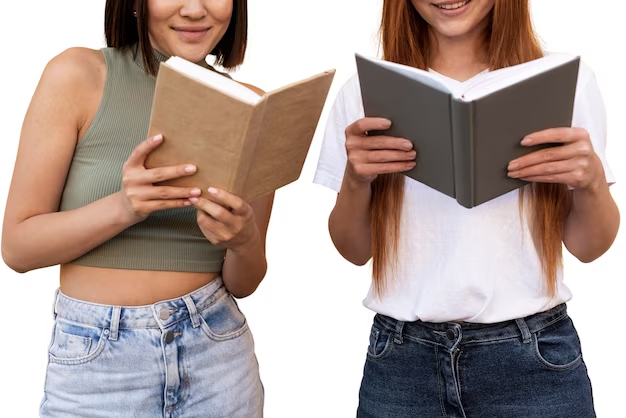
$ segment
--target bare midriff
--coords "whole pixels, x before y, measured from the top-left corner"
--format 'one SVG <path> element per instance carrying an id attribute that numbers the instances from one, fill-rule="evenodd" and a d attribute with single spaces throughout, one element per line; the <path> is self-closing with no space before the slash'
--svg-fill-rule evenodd
<path id="1" fill-rule="evenodd" d="M 91 267 L 72 264 L 63 264 L 60 270 L 60 289 L 62 293 L 72 298 L 87 302 L 109 305 L 128 306 L 139 306 L 152 304 L 161 301 L 183 296 L 213 281 L 219 276 L 218 272 L 197 273 L 185 272 L 133 270 Z"/>

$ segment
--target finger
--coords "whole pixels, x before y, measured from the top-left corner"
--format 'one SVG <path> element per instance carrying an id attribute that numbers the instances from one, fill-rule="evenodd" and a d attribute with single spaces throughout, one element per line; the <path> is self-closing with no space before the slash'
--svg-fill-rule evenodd
<path id="1" fill-rule="evenodd" d="M 179 165 L 177 166 L 161 167 L 139 171 L 134 174 L 134 180 L 141 183 L 152 184 L 161 182 L 173 179 L 192 175 L 196 173 L 197 169 L 195 165 Z"/>
<path id="2" fill-rule="evenodd" d="M 188 200 L 195 206 L 195 207 L 203 211 L 208 215 L 217 221 L 225 225 L 230 226 L 235 223 L 235 216 L 230 210 L 230 209 L 220 205 L 206 198 L 202 197 L 193 197 Z"/>
<path id="3" fill-rule="evenodd" d="M 507 168 L 510 171 L 515 171 L 527 167 L 542 163 L 565 160 L 573 158 L 577 155 L 577 151 L 575 147 L 564 145 L 566 146 L 551 147 L 536 151 L 516 159 L 510 162 Z"/>
<path id="4" fill-rule="evenodd" d="M 570 143 L 581 139 L 588 135 L 584 129 L 568 127 L 564 127 L 560 128 L 553 128 L 533 133 L 525 137 L 520 143 L 525 146 L 530 146 L 542 144 L 557 143 Z"/>
<path id="5" fill-rule="evenodd" d="M 143 166 L 146 158 L 148 154 L 159 146 L 163 141 L 163 136 L 159 134 L 143 141 L 138 145 L 134 149 L 131 153 L 126 162 L 131 167 Z"/>
<path id="6" fill-rule="evenodd" d="M 385 136 L 374 136 L 368 137 L 352 136 L 346 139 L 346 146 L 347 150 L 363 149 L 370 150 L 409 150 L 413 149 L 413 145 L 408 139 Z"/>
<path id="7" fill-rule="evenodd" d="M 224 225 L 210 216 L 204 211 L 198 208 L 197 215 L 197 221 L 207 239 L 215 245 L 222 243 L 220 238 Z"/>
<path id="8" fill-rule="evenodd" d="M 512 178 L 522 178 L 547 175 L 549 176 L 572 172 L 577 167 L 574 161 L 570 160 L 566 160 L 562 161 L 557 161 L 538 164 L 518 170 L 509 172 L 508 176 Z"/>
<path id="9" fill-rule="evenodd" d="M 217 188 L 211 187 L 208 190 L 208 198 L 215 203 L 223 207 L 228 208 L 236 215 L 241 215 L 245 214 L 248 208 L 247 204 L 244 200 L 237 196 L 233 194 Z"/>
<path id="10" fill-rule="evenodd" d="M 182 187 L 160 186 L 153 186 L 155 187 L 147 186 L 145 192 L 140 196 L 145 200 L 161 200 L 184 199 L 200 196 L 201 192 L 200 188 L 186 188 Z"/>
<path id="11" fill-rule="evenodd" d="M 552 175 L 538 176 L 533 176 L 521 178 L 519 179 L 528 182 L 543 183 L 547 183 L 570 184 L 570 173 L 565 173 L 563 174 Z"/>
<path id="12" fill-rule="evenodd" d="M 346 136 L 366 136 L 367 132 L 372 131 L 385 130 L 391 127 L 391 121 L 383 118 L 362 118 L 347 127 L 346 132 Z"/>
<path id="13" fill-rule="evenodd" d="M 415 160 L 417 155 L 415 151 L 411 151 L 407 152 L 401 151 L 375 150 L 377 151 L 369 151 L 362 153 L 364 154 L 363 158 L 366 163 L 376 163 L 399 162 L 410 161 Z"/>
<path id="14" fill-rule="evenodd" d="M 357 171 L 360 175 L 368 176 L 375 175 L 395 173 L 398 173 L 410 170 L 416 166 L 416 161 L 411 161 L 409 162 L 378 163 L 366 164 L 358 168 Z"/>
<path id="15" fill-rule="evenodd" d="M 176 208 L 189 207 L 193 204 L 187 199 L 172 199 L 170 200 L 154 200 L 143 202 L 142 206 L 146 208 L 146 212 L 150 213 L 161 210 L 173 209 Z"/>

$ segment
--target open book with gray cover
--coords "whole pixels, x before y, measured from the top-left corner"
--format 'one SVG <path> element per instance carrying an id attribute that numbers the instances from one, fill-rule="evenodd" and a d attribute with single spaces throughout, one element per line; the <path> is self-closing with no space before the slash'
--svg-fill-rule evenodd
<path id="1" fill-rule="evenodd" d="M 383 132 L 372 132 L 368 134 L 382 134 L 409 139 L 417 152 L 417 166 L 404 174 L 457 200 L 464 207 L 471 208 L 523 186 L 528 183 L 507 177 L 507 167 L 510 161 L 552 144 L 526 147 L 519 144 L 526 135 L 546 129 L 571 126 L 580 59 L 567 54 L 551 54 L 533 61 L 495 71 L 482 73 L 463 85 L 462 91 L 453 92 L 441 76 L 411 67 L 355 54 L 364 109 L 366 117 L 383 117 L 392 121 L 391 129 Z"/>

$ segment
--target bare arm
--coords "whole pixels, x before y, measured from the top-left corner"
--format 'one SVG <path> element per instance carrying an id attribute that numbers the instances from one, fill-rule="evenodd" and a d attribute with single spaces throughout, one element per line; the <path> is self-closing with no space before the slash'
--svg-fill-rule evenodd
<path id="1" fill-rule="evenodd" d="M 252 208 L 254 217 L 255 231 L 252 238 L 244 245 L 238 249 L 229 249 L 227 252 L 222 272 L 223 279 L 228 289 L 234 296 L 242 298 L 248 296 L 254 292 L 262 280 L 265 276 L 267 270 L 266 253 L 266 236 L 273 204 L 274 196 L 274 192 L 266 197 L 262 198 L 257 201 L 250 204 Z"/>
<path id="2" fill-rule="evenodd" d="M 531 153 L 512 162 L 509 168 L 511 177 L 532 181 L 567 184 L 575 189 L 571 192 L 572 208 L 566 220 L 563 241 L 567 249 L 582 262 L 590 262 L 598 258 L 610 248 L 616 237 L 620 222 L 619 211 L 609 191 L 601 161 L 594 151 L 587 131 L 579 128 L 558 128 L 547 130 L 530 135 L 528 141 L 524 145 L 533 145 L 543 143 L 562 143 L 560 147 L 549 148 Z"/>
<path id="3" fill-rule="evenodd" d="M 135 150 L 134 159 L 126 164 L 125 185 L 122 192 L 114 194 L 79 209 L 58 213 L 59 205 L 65 181 L 79 136 L 87 127 L 94 100 L 98 103 L 102 94 L 104 64 L 101 52 L 82 49 L 71 49 L 54 58 L 45 69 L 24 120 L 18 153 L 4 217 L 2 241 L 2 255 L 6 264 L 16 271 L 21 272 L 71 261 L 108 240 L 130 226 L 144 219 L 153 210 L 182 206 L 185 199 L 174 198 L 191 196 L 189 189 L 160 191 L 162 196 L 169 196 L 169 200 L 156 200 L 149 178 L 156 174 L 160 176 L 180 176 L 183 167 L 150 170 L 143 169 L 142 158 L 160 143 L 146 141 Z"/>
<path id="4" fill-rule="evenodd" d="M 606 181 L 602 178 L 600 183 L 586 189 L 577 189 L 572 192 L 572 209 L 566 221 L 563 241 L 568 251 L 574 255 L 582 262 L 590 262 L 600 257 L 610 248 L 616 237 L 620 222 L 620 214 L 617 206 L 611 195 Z"/>
<path id="5" fill-rule="evenodd" d="M 409 140 L 384 136 L 368 137 L 366 133 L 373 130 L 383 130 L 390 127 L 389 121 L 376 118 L 364 118 L 349 126 L 346 131 L 346 148 L 348 160 L 341 188 L 334 208 L 329 219 L 329 231 L 335 247 L 345 259 L 357 265 L 364 265 L 372 257 L 371 242 L 371 216 L 370 212 L 371 194 L 371 182 L 380 174 L 406 171 L 414 167 L 416 154 Z"/>

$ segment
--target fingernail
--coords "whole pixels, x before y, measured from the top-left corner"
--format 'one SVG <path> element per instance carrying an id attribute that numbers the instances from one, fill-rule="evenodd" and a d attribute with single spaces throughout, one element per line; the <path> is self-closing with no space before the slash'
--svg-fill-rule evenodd
<path id="1" fill-rule="evenodd" d="M 201 194 L 201 190 L 197 188 L 195 188 L 190 191 L 190 193 L 191 195 L 198 196 Z"/>
<path id="2" fill-rule="evenodd" d="M 385 129 L 390 127 L 391 125 L 391 121 L 388 120 L 384 120 L 382 124 L 383 124 L 383 128 L 385 128 Z"/>
<path id="3" fill-rule="evenodd" d="M 532 143 L 532 138 L 530 137 L 526 137 L 521 141 L 521 145 L 528 145 Z"/>
<path id="4" fill-rule="evenodd" d="M 191 197 L 190 199 L 189 197 L 189 201 L 194 204 L 198 202 L 199 200 L 199 199 L 195 197 Z"/>
<path id="5" fill-rule="evenodd" d="M 513 171 L 517 169 L 519 165 L 517 162 L 510 162 L 510 163 L 507 168 L 508 168 L 509 171 Z"/>
<path id="6" fill-rule="evenodd" d="M 512 178 L 516 178 L 518 177 L 518 173 L 514 172 L 510 172 L 509 171 L 508 176 Z"/>
<path id="7" fill-rule="evenodd" d="M 161 134 L 159 134 L 155 136 L 152 139 L 153 142 L 158 142 L 162 140 L 163 139 L 163 135 Z"/>
<path id="8" fill-rule="evenodd" d="M 185 167 L 185 172 L 190 173 L 194 173 L 196 171 L 196 167 L 193 165 L 189 165 Z"/>
<path id="9" fill-rule="evenodd" d="M 216 188 L 212 187 L 210 187 L 209 189 L 208 187 L 208 192 L 213 195 L 216 195 L 218 191 Z"/>
<path id="10" fill-rule="evenodd" d="M 408 150 L 412 149 L 413 148 L 413 144 L 409 141 L 404 141 L 403 144 L 403 148 L 407 149 Z"/>

